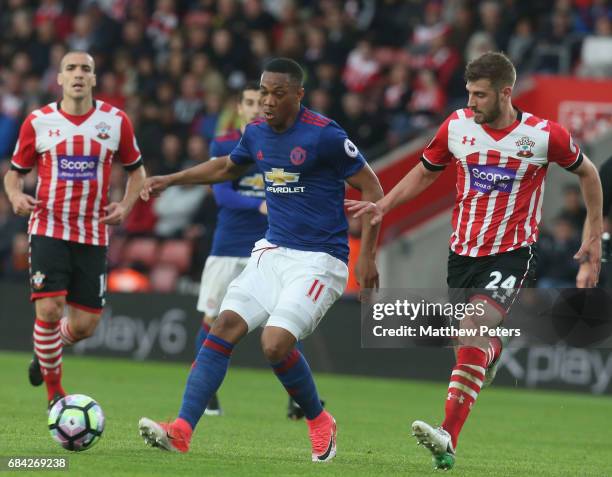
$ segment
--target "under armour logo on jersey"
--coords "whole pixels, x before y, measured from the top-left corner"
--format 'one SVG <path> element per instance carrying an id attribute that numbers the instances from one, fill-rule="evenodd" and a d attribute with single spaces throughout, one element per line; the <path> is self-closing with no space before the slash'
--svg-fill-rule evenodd
<path id="1" fill-rule="evenodd" d="M 49 137 L 53 137 L 54 136 L 59 137 L 61 133 L 59 128 L 55 130 L 50 130 L 48 131 L 48 135 Z"/>
<path id="2" fill-rule="evenodd" d="M 512 289 L 502 289 L 502 291 L 497 292 L 497 290 L 492 293 L 492 298 L 501 303 L 501 304 L 505 304 L 505 303 L 510 297 L 511 296 L 507 296 L 512 293 Z"/>
<path id="3" fill-rule="evenodd" d="M 468 137 L 467 136 L 463 136 L 462 144 L 466 145 L 469 141 L 470 146 L 474 146 L 476 141 L 476 138 L 474 137 L 468 139 Z"/>
<path id="4" fill-rule="evenodd" d="M 262 160 L 264 159 L 263 152 L 260 150 L 259 149 L 256 155 L 257 159 L 261 161 Z"/>

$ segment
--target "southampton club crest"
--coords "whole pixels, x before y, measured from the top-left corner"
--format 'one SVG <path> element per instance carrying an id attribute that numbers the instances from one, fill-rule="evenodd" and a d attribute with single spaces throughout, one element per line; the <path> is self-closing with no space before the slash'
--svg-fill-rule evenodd
<path id="1" fill-rule="evenodd" d="M 37 271 L 31 278 L 32 287 L 36 290 L 41 290 L 44 286 L 44 281 L 46 277 L 47 276 L 39 271 Z"/>
<path id="2" fill-rule="evenodd" d="M 532 150 L 536 143 L 531 139 L 529 137 L 523 136 L 515 143 L 519 150 L 517 153 L 517 156 L 525 158 L 531 158 L 534 154 Z"/>
<path id="3" fill-rule="evenodd" d="M 98 130 L 97 138 L 104 140 L 109 138 L 110 137 L 108 133 L 110 131 L 111 127 L 111 126 L 103 122 L 102 122 L 98 124 L 94 127 Z"/>

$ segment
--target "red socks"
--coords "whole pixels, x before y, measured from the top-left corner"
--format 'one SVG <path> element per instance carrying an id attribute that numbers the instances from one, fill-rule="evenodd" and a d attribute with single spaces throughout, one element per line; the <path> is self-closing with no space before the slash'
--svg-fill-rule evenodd
<path id="1" fill-rule="evenodd" d="M 502 350 L 502 343 L 500 337 L 493 337 L 489 339 L 489 344 L 487 350 L 485 351 L 486 355 L 486 367 L 490 366 L 500 355 Z"/>
<path id="2" fill-rule="evenodd" d="M 60 319 L 60 335 L 62 342 L 64 346 L 68 346 L 72 345 L 78 341 L 71 332 L 69 325 L 68 317 L 65 316 Z"/>
<path id="3" fill-rule="evenodd" d="M 51 323 L 43 321 L 37 318 L 35 322 L 33 335 L 34 343 L 34 351 L 39 360 L 41 371 L 47 388 L 48 398 L 50 401 L 56 393 L 66 395 L 61 385 L 62 367 L 61 365 L 63 345 L 60 334 L 60 322 Z"/>
<path id="4" fill-rule="evenodd" d="M 489 345 L 485 351 L 479 348 L 464 346 L 459 348 L 456 364 L 452 371 L 445 408 L 445 419 L 442 426 L 451 436 L 453 447 L 456 448 L 458 437 L 461 430 L 481 389 L 486 369 L 499 357 L 502 351 L 502 342 L 497 336 L 489 339 Z"/>
<path id="5" fill-rule="evenodd" d="M 451 435 L 453 447 L 456 447 L 458 436 L 481 389 L 487 364 L 486 353 L 478 347 L 459 347 L 456 366 L 452 369 L 445 408 L 445 419 L 441 426 Z"/>

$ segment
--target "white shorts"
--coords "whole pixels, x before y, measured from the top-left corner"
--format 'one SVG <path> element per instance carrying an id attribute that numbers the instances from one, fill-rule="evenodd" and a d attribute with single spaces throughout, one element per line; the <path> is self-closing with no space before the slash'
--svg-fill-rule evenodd
<path id="1" fill-rule="evenodd" d="M 197 310 L 211 317 L 216 317 L 219 313 L 220 306 L 230 284 L 244 269 L 249 261 L 249 257 L 208 256 L 202 274 L 199 296 L 197 306 Z"/>
<path id="2" fill-rule="evenodd" d="M 301 251 L 272 245 L 263 238 L 256 243 L 246 268 L 231 284 L 221 306 L 221 311 L 230 310 L 239 314 L 248 324 L 249 332 L 262 325 L 279 327 L 288 331 L 299 340 L 312 333 L 330 306 L 343 294 L 348 278 L 348 268 L 344 262 L 326 253 Z"/>

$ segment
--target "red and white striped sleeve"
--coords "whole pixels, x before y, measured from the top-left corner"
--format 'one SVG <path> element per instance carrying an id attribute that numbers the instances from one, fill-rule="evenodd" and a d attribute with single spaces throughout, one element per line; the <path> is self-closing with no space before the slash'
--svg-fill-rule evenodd
<path id="1" fill-rule="evenodd" d="M 142 161 L 141 154 L 138 147 L 132 124 L 129 118 L 122 110 L 117 113 L 122 119 L 121 124 L 121 133 L 118 151 L 119 159 L 126 170 L 134 170 L 142 165 Z"/>
<path id="2" fill-rule="evenodd" d="M 450 152 L 448 145 L 448 127 L 451 119 L 457 119 L 457 114 L 453 113 L 442 123 L 433 139 L 425 149 L 422 154 L 421 161 L 428 170 L 435 171 L 443 170 L 451 161 L 454 155 Z"/>
<path id="3" fill-rule="evenodd" d="M 579 167 L 583 160 L 583 156 L 581 150 L 573 141 L 571 135 L 567 129 L 555 122 L 549 120 L 549 126 L 550 130 L 549 134 L 548 151 L 548 161 L 556 163 L 570 171 L 574 170 Z"/>
<path id="4" fill-rule="evenodd" d="M 32 122 L 34 116 L 30 115 L 25 120 L 21 126 L 18 139 L 11 161 L 11 168 L 21 173 L 28 173 L 36 164 L 37 153 L 36 148 L 36 134 Z"/>

